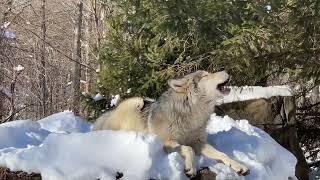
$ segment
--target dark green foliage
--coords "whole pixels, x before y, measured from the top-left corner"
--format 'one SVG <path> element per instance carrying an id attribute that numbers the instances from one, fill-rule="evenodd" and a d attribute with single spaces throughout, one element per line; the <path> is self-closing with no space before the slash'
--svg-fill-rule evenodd
<path id="1" fill-rule="evenodd" d="M 196 0 L 118 0 L 115 11 L 115 15 L 106 22 L 108 29 L 105 46 L 100 50 L 100 58 L 101 70 L 99 74 L 99 86 L 106 96 L 111 93 L 129 96 L 137 95 L 141 96 L 158 97 L 164 90 L 166 86 L 166 81 L 170 78 L 188 73 L 197 69 L 204 69 L 213 72 L 222 69 L 227 69 L 233 76 L 233 83 L 240 85 L 248 84 L 253 85 L 265 85 L 269 74 L 287 71 L 293 72 L 298 78 L 320 78 L 318 51 L 319 29 L 319 9 L 317 5 L 318 1 L 270 1 Z M 128 88 L 132 89 L 131 94 L 125 94 Z M 266 8 L 270 5 L 271 9 Z"/>
<path id="2" fill-rule="evenodd" d="M 110 99 L 103 98 L 99 100 L 98 101 L 94 99 L 91 95 L 87 94 L 82 94 L 81 99 L 82 97 L 82 101 L 85 101 L 85 106 L 82 108 L 87 109 L 85 110 L 91 114 L 88 114 L 86 118 L 86 119 L 90 121 L 94 120 L 102 114 L 106 109 L 111 108 L 109 107 L 108 107 L 110 103 Z"/>

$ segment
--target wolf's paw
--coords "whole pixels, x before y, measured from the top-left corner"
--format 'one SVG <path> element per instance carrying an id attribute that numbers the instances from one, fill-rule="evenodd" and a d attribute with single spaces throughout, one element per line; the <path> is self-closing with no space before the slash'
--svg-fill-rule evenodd
<path id="1" fill-rule="evenodd" d="M 250 174 L 250 170 L 245 166 L 239 163 L 233 163 L 231 166 L 231 168 L 235 170 L 238 174 L 242 176 L 246 176 L 246 175 Z"/>
<path id="2" fill-rule="evenodd" d="M 195 168 L 191 167 L 188 169 L 186 166 L 185 173 L 189 178 L 195 177 L 197 174 L 197 172 Z"/>

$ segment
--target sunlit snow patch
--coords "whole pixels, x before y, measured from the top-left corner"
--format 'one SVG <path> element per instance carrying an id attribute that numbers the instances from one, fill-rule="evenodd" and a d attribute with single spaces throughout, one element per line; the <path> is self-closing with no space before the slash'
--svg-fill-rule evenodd
<path id="1" fill-rule="evenodd" d="M 36 122 L 40 123 L 41 127 L 42 128 L 52 132 L 58 133 L 62 133 L 81 132 L 86 132 L 90 131 L 91 127 L 91 124 L 90 124 L 79 117 L 75 116 L 73 112 L 71 111 L 65 111 L 63 112 L 57 113 L 49 116 L 38 121 Z"/>
<path id="2" fill-rule="evenodd" d="M 154 135 L 120 131 L 100 131 L 92 132 L 88 130 L 90 124 L 75 116 L 69 111 L 55 114 L 37 122 L 28 120 L 5 123 L 0 126 L 0 166 L 7 167 L 13 170 L 20 170 L 41 173 L 44 180 L 58 180 L 62 179 L 77 180 L 97 179 L 106 180 L 114 179 L 118 171 L 124 174 L 124 179 L 136 180 L 152 178 L 157 179 L 188 179 L 184 174 L 184 161 L 178 153 L 166 154 L 163 150 L 161 141 Z M 251 173 L 245 179 L 252 180 L 286 179 L 290 176 L 294 176 L 296 160 L 294 156 L 277 143 L 267 134 L 261 130 L 252 126 L 245 120 L 235 121 L 228 117 L 220 117 L 212 114 L 207 129 L 209 143 L 219 150 L 224 152 L 234 159 L 248 166 Z M 198 157 L 198 167 L 209 166 L 211 170 L 217 173 L 217 179 L 244 179 L 236 174 L 231 168 L 206 157 Z"/>

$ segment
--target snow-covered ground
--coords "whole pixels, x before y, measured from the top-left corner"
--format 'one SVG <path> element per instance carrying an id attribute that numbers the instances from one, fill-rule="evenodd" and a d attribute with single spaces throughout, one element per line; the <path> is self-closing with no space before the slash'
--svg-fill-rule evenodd
<path id="1" fill-rule="evenodd" d="M 92 180 L 97 178 L 109 180 L 115 178 L 117 172 L 123 173 L 124 179 L 135 180 L 152 178 L 159 179 L 186 179 L 183 169 L 183 159 L 176 153 L 167 154 L 163 152 L 161 143 L 155 135 L 132 132 L 114 131 L 90 131 L 91 125 L 80 118 L 74 116 L 72 112 L 62 112 L 50 116 L 39 121 L 23 120 L 0 124 L 0 166 L 8 167 L 12 170 L 22 170 L 28 172 L 37 172 L 42 174 L 44 180 Z M 217 179 L 246 179 L 250 180 L 286 179 L 290 176 L 294 176 L 296 160 L 294 156 L 278 144 L 267 134 L 261 130 L 252 126 L 245 120 L 235 121 L 227 116 L 221 117 L 212 114 L 207 128 L 209 143 L 227 154 L 232 158 L 248 166 L 251 173 L 245 177 L 240 177 L 231 169 L 223 164 L 204 157 L 198 157 L 198 167 L 208 167 L 217 174 Z"/>
<path id="2" fill-rule="evenodd" d="M 39 121 L 21 120 L 0 124 L 0 166 L 8 167 L 12 170 L 41 173 L 44 180 L 93 180 L 99 178 L 103 180 L 115 179 L 117 173 L 123 173 L 123 180 L 157 179 L 173 180 L 188 179 L 184 174 L 184 162 L 180 155 L 176 153 L 165 154 L 162 148 L 162 144 L 155 135 L 120 131 L 91 131 L 92 125 L 80 118 L 75 116 L 69 111 L 54 114 Z M 220 151 L 224 152 L 234 159 L 246 165 L 250 170 L 250 175 L 243 177 L 238 176 L 231 168 L 206 157 L 197 157 L 197 168 L 208 167 L 217 174 L 217 179 L 270 180 L 268 179 L 281 180 L 290 177 L 294 179 L 296 159 L 292 154 L 282 147 L 265 132 L 249 124 L 247 120 L 241 120 L 235 121 L 227 116 L 221 117 L 212 114 L 207 127 L 208 142 Z M 237 101 L 261 98 L 268 98 L 272 96 L 291 96 L 291 90 L 286 87 L 255 87 L 237 88 L 233 87 L 230 95 L 221 100 L 220 103 L 225 103 Z M 113 101 L 115 105 L 120 98 L 115 96 Z"/>

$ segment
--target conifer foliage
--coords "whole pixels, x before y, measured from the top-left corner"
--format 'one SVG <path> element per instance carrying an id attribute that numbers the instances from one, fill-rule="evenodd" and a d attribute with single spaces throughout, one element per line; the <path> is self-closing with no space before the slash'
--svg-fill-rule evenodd
<path id="1" fill-rule="evenodd" d="M 114 14 L 107 22 L 108 32 L 105 38 L 105 44 L 100 50 L 100 58 L 101 70 L 99 74 L 99 86 L 106 95 L 115 94 L 128 95 L 127 90 L 132 90 L 129 96 L 140 95 L 152 97 L 157 97 L 165 89 L 167 79 L 185 74 L 198 69 L 204 69 L 210 71 L 215 71 L 226 68 L 233 76 L 233 82 L 238 84 L 265 85 L 268 74 L 273 73 L 288 71 L 309 76 L 319 76 L 319 70 L 314 67 L 319 67 L 319 62 L 310 66 L 310 62 L 314 62 L 315 49 L 311 49 L 315 46 L 312 39 L 304 38 L 316 33 L 314 27 L 319 23 L 315 18 L 305 22 L 302 17 L 311 15 L 318 16 L 316 7 L 303 4 L 299 1 L 246 1 L 220 0 L 216 1 L 208 0 L 120 0 L 116 4 Z M 303 7 L 307 7 L 308 12 L 302 13 Z M 307 23 L 309 29 L 304 28 Z"/>

